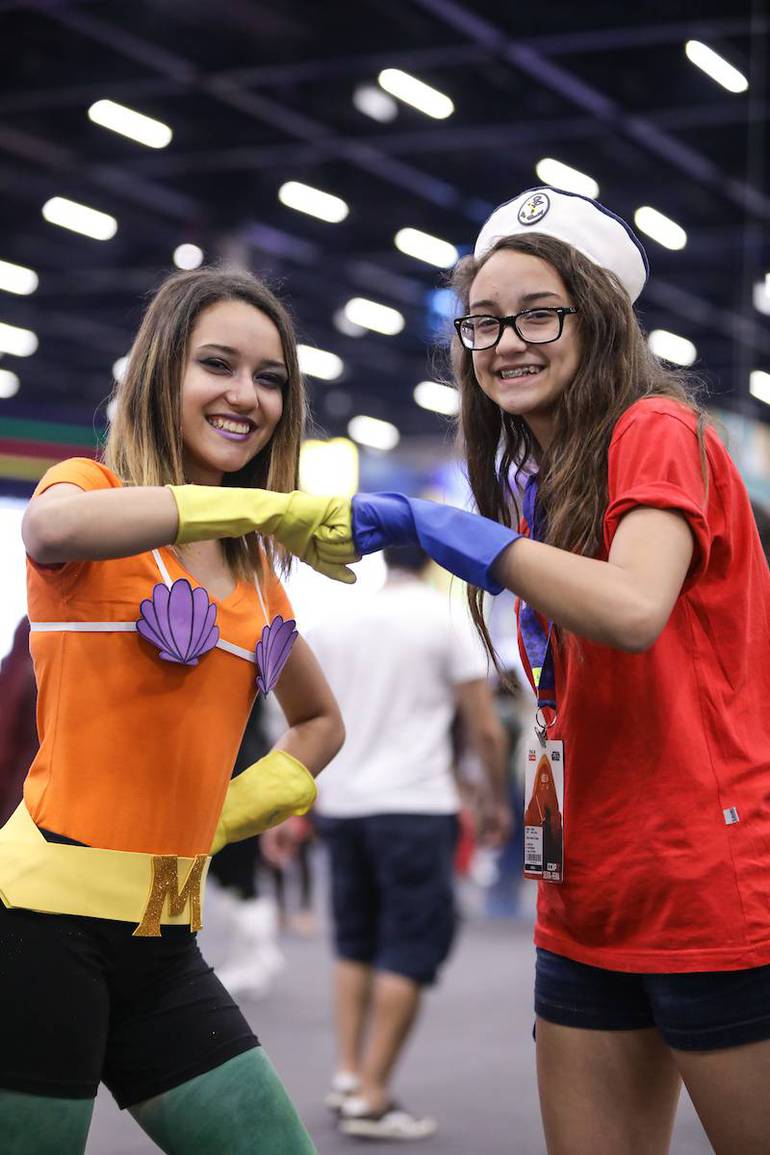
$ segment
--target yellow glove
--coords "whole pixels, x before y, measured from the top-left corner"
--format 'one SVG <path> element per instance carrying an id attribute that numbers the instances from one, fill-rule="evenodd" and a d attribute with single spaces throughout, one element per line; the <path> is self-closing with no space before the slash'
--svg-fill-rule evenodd
<path id="1" fill-rule="evenodd" d="M 233 779 L 228 788 L 210 852 L 214 855 L 228 843 L 238 841 L 261 833 L 292 815 L 306 814 L 316 799 L 317 791 L 313 777 L 303 764 L 285 751 L 275 749 Z"/>
<path id="2" fill-rule="evenodd" d="M 254 531 L 271 536 L 293 554 L 327 577 L 347 583 L 355 582 L 355 576 L 346 566 L 359 559 L 352 539 L 350 499 L 312 496 L 298 491 L 287 493 L 264 490 L 192 485 L 176 486 L 170 488 L 178 507 L 179 527 L 175 545 L 226 537 L 240 537 Z"/>

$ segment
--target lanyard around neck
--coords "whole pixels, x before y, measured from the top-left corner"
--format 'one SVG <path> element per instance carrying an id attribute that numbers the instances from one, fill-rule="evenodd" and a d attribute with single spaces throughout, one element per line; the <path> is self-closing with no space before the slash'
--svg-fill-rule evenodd
<path id="1" fill-rule="evenodd" d="M 521 600 L 519 614 L 519 627 L 523 646 L 527 656 L 539 708 L 545 706 L 556 710 L 555 678 L 551 642 L 553 623 L 549 621 L 544 626 L 541 618 L 528 604 Z M 529 476 L 526 484 L 523 501 L 523 513 L 532 540 L 543 540 L 545 527 L 541 522 L 537 502 L 537 472 Z"/>

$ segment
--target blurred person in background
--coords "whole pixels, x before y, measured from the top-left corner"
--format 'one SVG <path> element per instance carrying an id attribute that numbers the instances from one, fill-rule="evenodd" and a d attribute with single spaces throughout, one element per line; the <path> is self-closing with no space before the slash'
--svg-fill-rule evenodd
<path id="1" fill-rule="evenodd" d="M 18 1155 L 78 1155 L 84 1150 L 97 1086 L 101 1080 L 162 1150 L 180 1155 L 310 1155 L 313 1145 L 277 1075 L 235 1003 L 200 955 L 194 932 L 200 927 L 201 889 L 210 853 L 309 807 L 315 796 L 314 777 L 338 750 L 344 735 L 338 708 L 307 644 L 296 635 L 290 606 L 274 568 L 296 553 L 330 577 L 350 580 L 349 512 L 345 503 L 294 493 L 305 406 L 294 331 L 285 309 L 265 285 L 248 274 L 202 269 L 168 277 L 147 308 L 119 392 L 103 463 L 76 457 L 47 471 L 26 510 L 22 532 L 28 556 L 28 606 L 37 685 L 40 747 L 25 782 L 24 800 L 0 832 L 0 979 L 3 1043 L 0 1053 L 0 1133 L 3 1150 Z M 274 687 L 288 725 L 271 752 L 230 782 L 236 752 L 258 687 L 264 696 Z"/>
<path id="2" fill-rule="evenodd" d="M 279 844 L 271 839 L 266 839 L 263 849 L 264 860 L 270 867 L 274 884 L 279 927 L 300 937 L 311 938 L 316 936 L 319 928 L 314 908 L 315 879 L 313 846 L 316 840 L 312 815 L 291 817 L 284 825 L 289 831 L 287 855 Z"/>
<path id="3" fill-rule="evenodd" d="M 524 688 L 520 685 L 518 669 L 504 666 L 502 676 L 496 680 L 494 687 L 497 713 L 506 732 L 509 752 L 507 762 L 506 787 L 512 815 L 512 825 L 507 839 L 496 851 L 491 876 L 485 889 L 484 911 L 491 918 L 515 918 L 522 914 L 521 900 L 524 883 L 522 872 L 524 833 L 523 817 L 524 799 L 523 752 L 521 746 L 525 719 L 531 726 L 533 710 L 530 706 L 529 685 Z"/>
<path id="4" fill-rule="evenodd" d="M 656 360 L 632 309 L 649 273 L 645 252 L 630 227 L 598 202 L 551 188 L 528 189 L 495 210 L 453 278 L 461 308 L 452 360 L 461 395 L 461 425 L 470 481 L 482 517 L 393 494 L 357 495 L 353 500 L 353 538 L 360 552 L 419 541 L 435 560 L 471 584 L 474 620 L 489 638 L 481 611 L 482 592 L 518 594 L 521 653 L 540 704 L 539 724 L 530 746 L 544 805 L 525 831 L 531 875 L 539 875 L 535 993 L 538 1082 L 548 1155 L 664 1155 L 668 1150 L 682 1079 L 717 1155 L 767 1155 L 770 1142 L 770 906 L 767 887 L 770 859 L 770 579 L 744 482 L 697 400 L 689 377 Z M 511 474 L 526 469 L 528 475 L 518 532 Z"/>
<path id="5" fill-rule="evenodd" d="M 428 556 L 417 546 L 385 553 L 389 573 L 384 588 L 370 598 L 328 616 L 307 634 L 339 702 L 346 728 L 346 746 L 324 771 L 314 814 L 329 851 L 335 947 L 335 1015 L 338 1064 L 327 1103 L 340 1113 L 339 1127 L 346 1134 L 375 1139 L 422 1139 L 436 1131 L 435 1122 L 398 1106 L 391 1096 L 391 1081 L 398 1059 L 416 1021 L 424 988 L 435 982 L 439 968 L 448 956 L 455 932 L 453 877 L 459 796 L 452 772 L 451 727 L 458 709 L 468 738 L 481 760 L 488 779 L 487 802 L 480 822 L 489 842 L 502 842 L 511 826 L 505 787 L 506 743 L 487 678 L 487 659 L 464 614 L 453 614 L 447 595 L 432 589 L 424 579 Z"/>
<path id="6" fill-rule="evenodd" d="M 38 747 L 35 716 L 36 690 L 33 666 L 29 650 L 29 622 L 25 617 L 19 623 L 14 633 L 12 647 L 0 665 L 0 824 L 1 826 L 18 806 L 22 795 L 22 785 Z"/>

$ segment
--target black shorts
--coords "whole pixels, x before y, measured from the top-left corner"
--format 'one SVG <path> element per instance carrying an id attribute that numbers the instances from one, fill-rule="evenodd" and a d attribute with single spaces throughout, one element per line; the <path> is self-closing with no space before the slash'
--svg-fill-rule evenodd
<path id="1" fill-rule="evenodd" d="M 259 1044 L 234 1001 L 205 962 L 188 927 L 165 926 L 161 937 L 132 938 L 133 924 L 109 920 L 6 909 L 0 901 L 0 1088 L 47 1096 L 78 1099 L 93 1099 L 102 1080 L 123 1109 L 169 1090 Z"/>
<path id="2" fill-rule="evenodd" d="M 333 915 L 337 956 L 399 974 L 425 985 L 435 981 L 437 970 L 448 954 L 453 940 L 456 920 L 452 870 L 459 826 L 455 815 L 384 814 L 362 817 L 317 819 L 317 827 L 330 849 Z"/>
<path id="3" fill-rule="evenodd" d="M 707 1051 L 741 1045 L 770 1038 L 770 966 L 735 971 L 649 974 L 625 973 L 588 966 L 538 948 L 537 953 L 535 991 L 535 1011 L 540 1018 L 560 1025 L 595 1030 L 630 1030 L 656 1027 L 670 1048 L 686 1051 Z"/>

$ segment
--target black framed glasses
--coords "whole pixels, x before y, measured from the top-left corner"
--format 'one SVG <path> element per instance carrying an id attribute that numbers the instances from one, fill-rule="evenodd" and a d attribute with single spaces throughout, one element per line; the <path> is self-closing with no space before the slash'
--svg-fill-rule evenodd
<path id="1" fill-rule="evenodd" d="M 575 307 L 541 307 L 523 310 L 513 315 L 502 317 L 490 315 L 470 315 L 455 319 L 454 324 L 460 340 L 465 348 L 476 351 L 491 348 L 498 344 L 506 327 L 510 325 L 521 339 L 530 344 L 546 344 L 558 340 L 562 333 L 565 316 L 578 313 Z"/>

